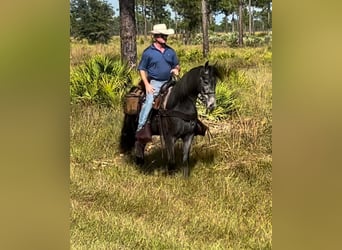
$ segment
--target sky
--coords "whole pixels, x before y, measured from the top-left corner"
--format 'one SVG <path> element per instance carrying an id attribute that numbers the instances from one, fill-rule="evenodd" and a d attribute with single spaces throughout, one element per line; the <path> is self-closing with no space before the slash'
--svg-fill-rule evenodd
<path id="1" fill-rule="evenodd" d="M 115 12 L 115 15 L 118 16 L 119 14 L 119 0 L 108 0 L 106 1 L 112 5 Z M 223 16 L 221 13 L 219 16 L 218 14 L 215 18 L 216 23 L 219 24 L 222 20 Z"/>
<path id="2" fill-rule="evenodd" d="M 108 0 L 106 1 L 112 5 L 115 12 L 115 15 L 118 16 L 119 14 L 119 1 L 117 0 Z"/>

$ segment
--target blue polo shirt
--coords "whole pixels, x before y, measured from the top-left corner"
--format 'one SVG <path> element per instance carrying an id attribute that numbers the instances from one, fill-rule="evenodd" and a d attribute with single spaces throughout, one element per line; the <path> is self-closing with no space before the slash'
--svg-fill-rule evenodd
<path id="1" fill-rule="evenodd" d="M 156 49 L 153 44 L 145 49 L 142 55 L 142 57 L 137 70 L 143 70 L 147 72 L 149 77 L 156 80 L 163 81 L 169 80 L 171 76 L 170 72 L 175 66 L 179 64 L 179 62 L 175 52 L 172 48 L 166 45 L 165 49 L 163 53 Z"/>

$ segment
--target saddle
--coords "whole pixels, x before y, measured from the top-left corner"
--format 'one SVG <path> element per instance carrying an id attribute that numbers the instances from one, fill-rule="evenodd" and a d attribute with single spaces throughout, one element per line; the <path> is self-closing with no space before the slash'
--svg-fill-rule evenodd
<path id="1" fill-rule="evenodd" d="M 142 79 L 138 84 L 137 86 L 133 86 L 127 94 L 125 95 L 124 100 L 124 113 L 128 115 L 138 115 L 140 112 L 143 101 L 144 102 L 146 94 L 145 87 L 142 81 Z M 153 106 L 152 106 L 155 110 L 159 110 L 161 108 L 161 104 L 163 104 L 162 108 L 165 108 L 167 98 L 173 85 L 177 82 L 172 77 L 169 81 L 162 85 L 162 86 L 159 93 L 154 99 Z"/>
<path id="2" fill-rule="evenodd" d="M 161 115 L 165 114 L 167 112 L 166 108 L 166 104 L 169 96 L 172 90 L 172 88 L 176 83 L 176 79 L 172 78 L 169 81 L 162 85 L 158 95 L 154 99 L 152 108 L 155 110 Z M 150 120 L 151 112 L 147 121 L 145 125 L 142 129 L 138 131 L 136 135 L 136 139 L 140 142 L 145 144 L 152 141 L 152 136 Z M 144 102 L 145 92 L 144 84 L 140 81 L 137 87 L 143 92 L 143 96 L 139 91 L 139 101 L 135 101 L 132 105 L 136 105 L 134 110 L 136 110 L 135 114 L 139 114 L 143 100 Z M 206 131 L 208 130 L 208 126 L 204 124 L 196 117 L 191 117 L 191 119 L 195 119 L 196 121 L 195 131 L 195 135 L 205 136 Z M 174 114 L 171 116 L 176 116 L 186 120 L 189 118 L 184 114 Z M 132 95 L 128 96 L 132 98 Z M 158 125 L 161 126 L 161 124 Z M 126 98 L 127 100 L 127 95 Z"/>
<path id="3" fill-rule="evenodd" d="M 152 106 L 154 110 L 164 109 L 166 108 L 166 104 L 170 93 L 171 93 L 172 87 L 175 85 L 176 81 L 172 79 L 171 80 L 167 82 L 162 85 L 158 95 L 154 98 L 153 106 Z"/>
<path id="4" fill-rule="evenodd" d="M 166 104 L 169 96 L 172 90 L 172 88 L 176 82 L 176 80 L 172 78 L 169 82 L 166 83 L 162 86 L 158 96 L 154 99 L 153 107 L 155 110 L 159 110 L 162 115 L 166 110 Z M 196 117 L 195 135 L 198 135 L 205 136 L 206 131 L 208 130 L 208 126 L 207 126 Z M 190 118 L 183 114 L 174 114 L 174 115 L 186 120 L 186 119 Z"/>

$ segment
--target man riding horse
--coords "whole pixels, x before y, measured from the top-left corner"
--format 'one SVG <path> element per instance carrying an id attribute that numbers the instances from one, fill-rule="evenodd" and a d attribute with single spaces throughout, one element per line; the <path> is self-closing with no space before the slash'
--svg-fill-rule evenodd
<path id="1" fill-rule="evenodd" d="M 174 34 L 174 29 L 167 29 L 166 24 L 158 24 L 153 26 L 153 30 L 150 32 L 153 36 L 153 43 L 148 47 L 144 51 L 140 62 L 138 68 L 143 86 L 145 90 L 146 96 L 139 115 L 138 126 L 136 132 L 136 136 L 137 140 L 146 137 L 146 131 L 143 129 L 149 117 L 155 97 L 159 94 L 161 87 L 166 83 L 171 80 L 172 76 L 178 76 L 180 69 L 179 62 L 175 50 L 166 44 L 168 35 Z M 204 135 L 206 128 L 204 124 L 198 121 L 198 134 Z"/>

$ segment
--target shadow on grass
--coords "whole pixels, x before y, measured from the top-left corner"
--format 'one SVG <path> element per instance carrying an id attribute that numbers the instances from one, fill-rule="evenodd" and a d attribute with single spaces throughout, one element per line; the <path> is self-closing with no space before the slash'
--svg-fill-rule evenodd
<path id="1" fill-rule="evenodd" d="M 176 164 L 174 172 L 171 174 L 167 174 L 167 163 L 168 163 L 166 150 L 162 149 L 159 145 L 155 145 L 151 150 L 145 150 L 145 160 L 143 165 L 139 165 L 135 164 L 136 167 L 141 173 L 148 175 L 162 174 L 165 175 L 174 175 L 179 173 L 183 173 L 182 154 L 183 156 L 182 149 L 182 143 L 176 143 L 175 150 L 175 158 Z M 205 164 L 210 164 L 214 161 L 215 155 L 215 151 L 211 149 L 202 150 L 194 148 L 190 153 L 189 165 L 190 169 L 190 176 L 193 169 L 199 161 Z M 135 158 L 134 153 L 131 156 L 131 160 L 135 163 Z"/>

